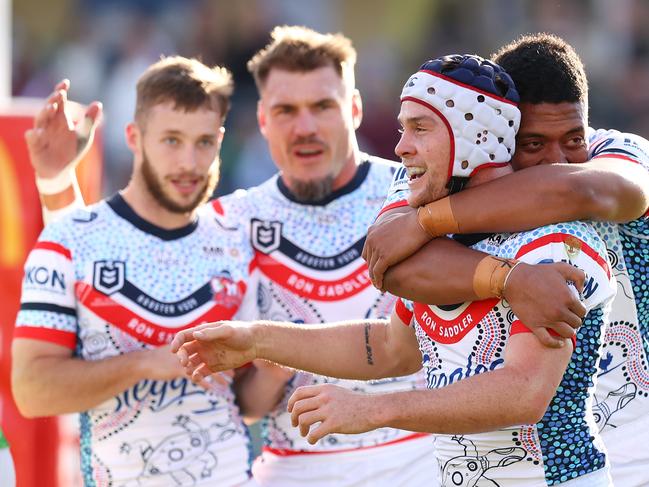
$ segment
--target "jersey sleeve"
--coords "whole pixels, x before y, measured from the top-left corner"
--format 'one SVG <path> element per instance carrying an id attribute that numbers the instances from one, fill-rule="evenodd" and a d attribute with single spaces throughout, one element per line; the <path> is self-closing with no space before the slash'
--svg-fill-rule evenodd
<path id="1" fill-rule="evenodd" d="M 42 340 L 75 349 L 77 341 L 77 318 L 75 288 L 75 272 L 70 247 L 61 236 L 60 225 L 57 223 L 47 226 L 27 258 L 24 269 L 20 310 L 17 316 L 14 338 L 25 338 Z"/>
<path id="2" fill-rule="evenodd" d="M 401 166 L 395 172 L 387 196 L 377 217 L 386 212 L 394 208 L 402 207 L 408 205 L 407 199 L 409 195 L 408 176 L 405 167 Z"/>
<path id="3" fill-rule="evenodd" d="M 614 130 L 606 130 L 600 129 L 589 132 L 589 159 L 606 158 L 618 159 L 621 163 L 625 162 L 629 162 L 641 165 L 645 170 L 649 171 L 649 140 L 634 134 L 624 133 Z M 643 217 L 645 218 L 649 217 L 649 207 Z"/>
<path id="4" fill-rule="evenodd" d="M 250 217 L 250 209 L 248 203 L 248 191 L 244 190 L 238 190 L 233 193 L 211 201 L 209 204 L 212 208 L 216 222 L 225 228 L 232 229 L 243 226 L 246 231 Z"/>
<path id="5" fill-rule="evenodd" d="M 509 250 L 510 256 L 529 264 L 541 264 L 557 262 L 563 262 L 571 264 L 584 271 L 586 275 L 585 286 L 579 298 L 589 312 L 596 308 L 605 308 L 610 304 L 615 295 L 616 285 L 608 259 L 606 249 L 602 241 L 590 225 L 580 222 L 571 222 L 564 224 L 553 225 L 516 235 L 513 241 L 513 246 Z M 512 326 L 512 333 L 530 331 L 515 318 L 516 326 Z M 574 293 L 578 291 L 573 287 Z"/>
<path id="6" fill-rule="evenodd" d="M 394 311 L 399 318 L 406 326 L 410 326 L 414 312 L 413 302 L 402 298 L 396 299 L 395 307 Z"/>

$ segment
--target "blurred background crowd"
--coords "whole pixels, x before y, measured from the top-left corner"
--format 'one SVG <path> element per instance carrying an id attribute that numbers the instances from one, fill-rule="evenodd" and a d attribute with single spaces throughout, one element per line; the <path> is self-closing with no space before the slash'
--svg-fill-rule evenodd
<path id="1" fill-rule="evenodd" d="M 556 33 L 575 46 L 585 62 L 590 81 L 590 121 L 595 126 L 625 130 L 647 136 L 649 132 L 649 0 L 191 0 L 22 0 L 13 2 L 12 96 L 45 97 L 56 82 L 65 76 L 72 81 L 71 98 L 79 102 L 102 101 L 105 108 L 104 141 L 105 159 L 104 195 L 123 186 L 130 171 L 130 155 L 124 143 L 123 130 L 133 114 L 135 80 L 148 65 L 164 54 L 195 56 L 209 64 L 223 64 L 234 72 L 236 87 L 222 154 L 222 179 L 217 192 L 222 194 L 261 182 L 275 171 L 256 125 L 255 112 L 257 97 L 252 78 L 245 67 L 252 54 L 267 42 L 270 29 L 277 24 L 303 24 L 324 32 L 342 32 L 351 38 L 358 52 L 357 85 L 363 94 L 365 117 L 359 133 L 362 149 L 394 160 L 393 148 L 397 139 L 396 118 L 400 88 L 405 79 L 426 59 L 453 52 L 487 55 L 522 33 L 544 31 Z"/>

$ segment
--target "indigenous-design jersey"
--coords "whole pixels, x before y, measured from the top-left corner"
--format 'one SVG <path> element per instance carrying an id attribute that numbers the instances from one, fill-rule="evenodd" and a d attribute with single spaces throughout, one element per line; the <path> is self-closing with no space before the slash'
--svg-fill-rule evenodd
<path id="1" fill-rule="evenodd" d="M 615 286 L 603 243 L 589 224 L 572 222 L 515 234 L 495 234 L 472 245 L 474 249 L 504 258 L 515 258 L 527 263 L 568 262 L 585 271 L 587 278 L 582 296 L 585 305 L 590 311 L 577 335 L 575 349 L 561 383 L 542 420 L 537 424 L 515 426 L 481 434 L 451 435 L 435 435 L 435 450 L 440 468 L 440 481 L 443 486 L 464 485 L 479 485 L 483 482 L 500 486 L 554 485 L 600 470 L 607 463 L 589 405 L 592 401 L 597 364 L 604 327 L 603 315 L 615 292 Z M 412 323 L 420 348 L 429 389 L 440 388 L 476 375 L 504 367 L 504 350 L 511 335 L 529 331 L 516 317 L 506 301 L 494 299 L 438 307 L 404 301 L 397 304 L 397 314 L 407 324 Z"/>
<path id="2" fill-rule="evenodd" d="M 606 244 L 618 288 L 610 316 L 610 324 L 606 333 L 599 373 L 594 408 L 596 418 L 601 431 L 605 433 L 613 429 L 639 420 L 645 422 L 644 431 L 649 425 L 647 418 L 649 414 L 649 220 L 646 216 L 626 224 L 617 224 L 596 222 L 594 226 Z M 603 157 L 619 159 L 621 164 L 630 163 L 642 164 L 649 171 L 649 142 L 641 137 L 612 130 L 588 130 L 589 156 L 593 159 Z"/>
<path id="3" fill-rule="evenodd" d="M 366 156 L 352 181 L 318 204 L 305 204 L 296 202 L 279 177 L 275 176 L 258 187 L 236 192 L 214 203 L 223 216 L 225 226 L 237 225 L 245 218 L 255 255 L 255 277 L 259 279 L 257 288 L 258 310 L 260 318 L 301 323 L 319 323 L 362 318 L 388 318 L 396 302 L 393 296 L 382 294 L 372 286 L 361 254 L 368 226 L 372 223 L 384 199 L 396 164 Z M 384 428 L 360 435 L 330 435 L 315 445 L 310 445 L 291 424 L 290 416 L 286 411 L 286 403 L 292 392 L 299 386 L 323 383 L 335 383 L 358 391 L 381 392 L 425 387 L 422 372 L 411 376 L 368 382 L 342 380 L 298 372 L 287 385 L 283 401 L 263 420 L 264 437 L 267 448 L 279 454 L 295 452 L 330 452 L 376 446 L 421 436 L 400 430 Z"/>
<path id="4" fill-rule="evenodd" d="M 73 349 L 76 356 L 90 362 L 168 344 L 179 330 L 204 322 L 232 318 L 245 300 L 246 280 L 252 256 L 243 233 L 222 228 L 214 217 L 211 205 L 202 208 L 196 221 L 180 229 L 164 230 L 140 218 L 118 194 L 85 210 L 77 210 L 45 228 L 25 264 L 21 309 L 18 315 L 15 337 L 43 340 Z M 143 380 L 119 394 L 81 414 L 81 459 L 84 481 L 87 486 L 160 485 L 237 485 L 250 478 L 250 457 L 249 438 L 230 389 L 216 384 L 207 392 L 182 376 L 172 380 Z"/>

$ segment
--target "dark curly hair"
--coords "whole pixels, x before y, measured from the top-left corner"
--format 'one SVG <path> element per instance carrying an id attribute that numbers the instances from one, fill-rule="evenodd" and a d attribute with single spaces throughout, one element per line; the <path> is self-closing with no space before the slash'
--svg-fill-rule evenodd
<path id="1" fill-rule="evenodd" d="M 556 35 L 545 33 L 538 33 L 523 36 L 509 44 L 504 46 L 491 56 L 491 60 L 506 70 L 513 80 L 520 97 L 520 102 L 534 104 L 545 103 L 580 102 L 587 108 L 588 96 L 588 83 L 583 64 L 573 47 Z"/>

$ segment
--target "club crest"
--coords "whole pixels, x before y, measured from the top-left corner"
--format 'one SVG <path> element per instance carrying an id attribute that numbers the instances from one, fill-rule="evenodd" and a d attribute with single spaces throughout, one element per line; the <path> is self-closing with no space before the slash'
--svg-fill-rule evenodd
<path id="1" fill-rule="evenodd" d="M 95 289 L 107 295 L 111 295 L 121 290 L 124 285 L 125 279 L 125 261 L 109 261 L 103 260 L 94 262 L 93 281 L 93 285 Z"/>
<path id="2" fill-rule="evenodd" d="M 253 219 L 251 223 L 251 234 L 253 247 L 263 253 L 268 254 L 280 247 L 282 223 L 278 221 L 265 221 Z"/>

